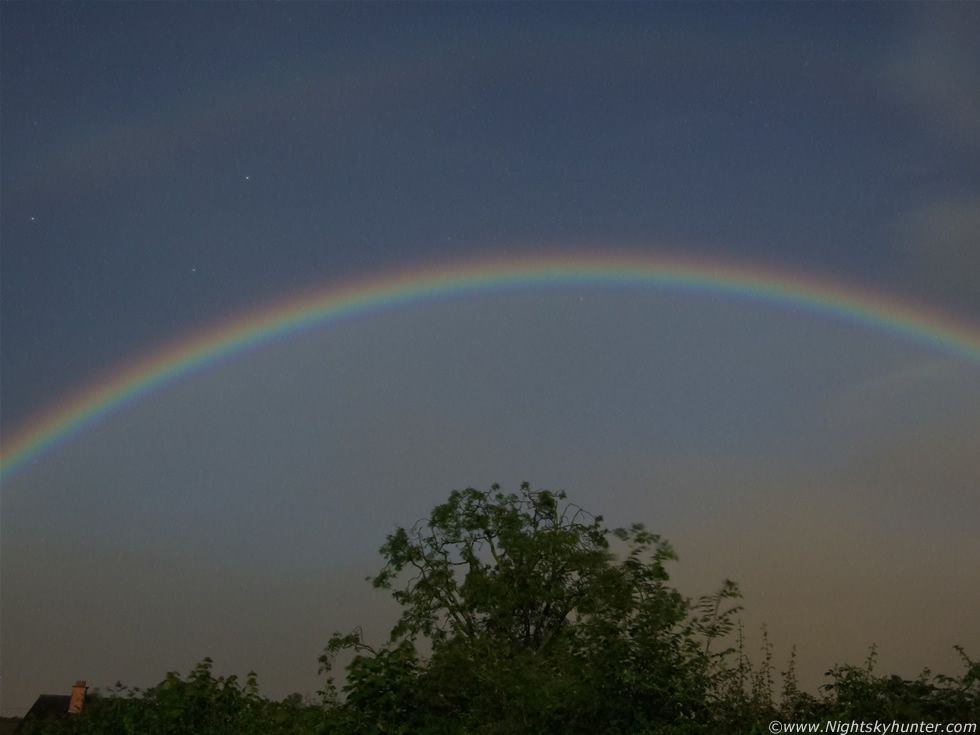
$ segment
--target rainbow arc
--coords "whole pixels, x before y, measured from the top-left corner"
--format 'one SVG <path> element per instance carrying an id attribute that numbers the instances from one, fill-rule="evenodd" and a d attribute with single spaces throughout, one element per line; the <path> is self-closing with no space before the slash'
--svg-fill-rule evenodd
<path id="1" fill-rule="evenodd" d="M 149 393 L 258 347 L 341 321 L 433 300 L 485 293 L 582 285 L 636 287 L 725 297 L 797 310 L 878 331 L 980 366 L 980 328 L 941 312 L 860 288 L 787 271 L 714 260 L 688 259 L 664 255 L 612 254 L 513 255 L 495 259 L 462 260 L 353 280 L 308 293 L 220 322 L 141 356 L 44 411 L 4 441 L 0 455 L 0 479 L 8 479 L 38 457 Z"/>

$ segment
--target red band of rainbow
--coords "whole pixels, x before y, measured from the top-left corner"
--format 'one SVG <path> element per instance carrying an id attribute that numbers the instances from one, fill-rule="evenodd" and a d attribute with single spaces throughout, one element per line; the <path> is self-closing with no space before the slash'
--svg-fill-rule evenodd
<path id="1" fill-rule="evenodd" d="M 843 285 L 797 273 L 712 260 L 622 253 L 618 254 L 524 255 L 464 260 L 358 279 L 303 294 L 222 322 L 143 355 L 42 412 L 3 443 L 0 459 L 0 478 L 7 479 L 47 451 L 150 392 L 254 348 L 342 320 L 437 299 L 501 291 L 591 285 L 649 288 L 721 296 L 792 309 L 880 331 L 980 366 L 980 328 L 924 306 L 912 304 L 862 288 Z"/>

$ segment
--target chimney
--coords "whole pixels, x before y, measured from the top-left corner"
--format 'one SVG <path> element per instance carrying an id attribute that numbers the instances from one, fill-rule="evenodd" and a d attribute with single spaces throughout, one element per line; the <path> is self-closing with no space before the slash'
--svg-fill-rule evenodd
<path id="1" fill-rule="evenodd" d="M 86 681 L 78 680 L 72 688 L 71 698 L 68 710 L 69 713 L 79 713 L 82 709 L 87 689 Z"/>

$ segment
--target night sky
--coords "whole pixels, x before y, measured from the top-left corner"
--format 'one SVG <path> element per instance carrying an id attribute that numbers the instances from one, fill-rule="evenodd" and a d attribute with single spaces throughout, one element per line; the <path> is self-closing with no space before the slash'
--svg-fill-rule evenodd
<path id="1" fill-rule="evenodd" d="M 8 441 L 34 418 L 132 360 L 223 320 L 332 284 L 468 260 L 636 253 L 785 271 L 935 311 L 980 334 L 980 10 L 974 3 L 820 4 L 470 4 L 2 3 L 0 50 L 0 435 Z M 474 294 L 381 310 L 259 348 L 155 392 L 45 454 L 2 483 L 1 714 L 23 714 L 39 693 L 67 693 L 75 680 L 148 686 L 211 655 L 220 674 L 256 670 L 264 693 L 277 698 L 320 688 L 316 659 L 332 632 L 360 624 L 378 642 L 394 619 L 394 605 L 362 579 L 379 568 L 378 546 L 397 525 L 410 525 L 456 488 L 531 485 L 559 490 L 616 525 L 639 521 L 672 541 L 680 556 L 673 578 L 687 595 L 710 593 L 728 576 L 742 583 L 750 639 L 766 621 L 780 669 L 795 642 L 802 682 L 813 688 L 832 663 L 860 662 L 877 642 L 882 670 L 913 677 L 924 666 L 959 674 L 955 643 L 980 657 L 980 363 L 919 341 L 809 311 L 700 293 L 582 284 Z"/>

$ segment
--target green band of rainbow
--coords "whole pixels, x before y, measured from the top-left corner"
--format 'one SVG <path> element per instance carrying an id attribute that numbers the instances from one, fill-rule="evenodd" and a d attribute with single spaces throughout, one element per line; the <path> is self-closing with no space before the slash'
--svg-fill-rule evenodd
<path id="1" fill-rule="evenodd" d="M 352 281 L 295 298 L 225 321 L 145 355 L 43 412 L 4 443 L 0 461 L 0 478 L 7 479 L 44 453 L 141 396 L 251 348 L 313 328 L 323 328 L 336 321 L 434 299 L 516 289 L 596 285 L 652 288 L 720 295 L 801 310 L 844 322 L 879 330 L 980 366 L 980 329 L 939 312 L 860 289 L 787 272 L 730 263 L 633 254 L 506 256 L 501 258 L 462 261 Z"/>

